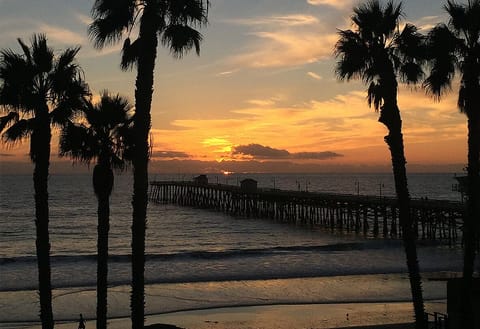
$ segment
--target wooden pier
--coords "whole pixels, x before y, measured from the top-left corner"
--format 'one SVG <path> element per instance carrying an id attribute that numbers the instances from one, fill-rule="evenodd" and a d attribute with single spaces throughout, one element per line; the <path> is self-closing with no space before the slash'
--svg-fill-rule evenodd
<path id="1" fill-rule="evenodd" d="M 293 223 L 357 233 L 375 237 L 396 238 L 401 237 L 401 229 L 398 218 L 398 206 L 396 198 L 342 194 L 338 194 L 258 188 L 243 188 L 231 185 L 191 182 L 167 181 L 152 181 L 150 192 L 150 200 L 157 203 L 167 203 L 219 211 L 235 216 L 270 219 L 276 221 Z M 417 238 L 424 240 L 433 240 L 452 245 L 461 241 L 464 211 L 463 203 L 450 201 L 422 199 L 411 199 L 411 206 L 412 215 L 417 225 Z"/>

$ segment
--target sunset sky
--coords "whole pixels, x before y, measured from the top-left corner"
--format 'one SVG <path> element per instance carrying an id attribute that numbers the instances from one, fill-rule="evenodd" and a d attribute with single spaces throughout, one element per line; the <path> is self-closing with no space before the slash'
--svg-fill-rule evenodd
<path id="1" fill-rule="evenodd" d="M 160 48 L 156 63 L 154 99 L 152 105 L 152 131 L 153 137 L 152 170 L 156 172 L 281 171 L 371 171 L 388 169 L 390 161 L 389 151 L 383 140 L 386 130 L 377 120 L 378 115 L 366 105 L 366 87 L 357 81 L 339 82 L 334 75 L 335 60 L 333 51 L 338 29 L 351 28 L 349 18 L 357 1 L 345 0 L 213 0 L 209 13 L 209 25 L 201 30 L 204 37 L 199 58 L 193 52 L 181 60 L 173 59 L 166 50 Z M 122 72 L 119 67 L 121 44 L 99 51 L 93 48 L 86 32 L 93 0 L 0 0 L 0 48 L 11 48 L 20 53 L 17 36 L 28 42 L 33 32 L 45 32 L 50 44 L 59 51 L 68 46 L 81 45 L 78 61 L 93 92 L 97 94 L 104 89 L 127 96 L 133 102 L 135 72 Z M 403 119 L 406 155 L 410 170 L 460 171 L 466 160 L 466 119 L 456 108 L 456 85 L 440 103 L 434 102 L 420 89 L 402 86 L 399 91 L 399 105 Z M 441 1 L 433 0 L 404 0 L 405 21 L 415 23 L 424 33 L 435 24 L 446 20 Z M 28 162 L 28 142 L 12 147 L 0 146 L 0 169 L 8 170 L 13 162 Z M 53 144 L 52 162 L 59 161 Z"/>

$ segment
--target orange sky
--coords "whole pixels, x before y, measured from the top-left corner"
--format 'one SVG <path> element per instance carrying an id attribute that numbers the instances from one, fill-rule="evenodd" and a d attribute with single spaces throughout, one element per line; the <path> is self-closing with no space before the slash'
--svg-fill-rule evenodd
<path id="1" fill-rule="evenodd" d="M 176 172 L 180 162 L 190 171 L 222 170 L 222 161 L 253 161 L 267 165 L 254 167 L 262 171 L 281 170 L 283 164 L 304 164 L 309 171 L 318 166 L 318 171 L 339 168 L 371 167 L 374 171 L 380 166 L 389 168 L 390 156 L 383 138 L 387 130 L 377 122 L 378 114 L 367 107 L 365 86 L 357 82 L 338 82 L 334 75 L 335 60 L 332 55 L 338 28 L 344 29 L 350 26 L 348 22 L 354 0 L 260 0 L 253 4 L 232 0 L 214 0 L 209 15 L 211 24 L 203 30 L 204 40 L 200 58 L 190 54 L 181 61 L 172 59 L 164 49 L 159 51 L 155 75 L 155 91 L 152 105 L 153 167 L 155 171 Z M 107 88 L 113 92 L 119 92 L 133 99 L 135 72 L 121 72 L 118 65 L 120 44 L 99 52 L 92 48 L 86 34 L 92 1 L 59 4 L 53 0 L 29 1 L 0 1 L 0 26 L 3 32 L 0 38 L 0 48 L 20 49 L 16 43 L 16 36 L 28 41 L 33 31 L 45 31 L 51 45 L 58 49 L 74 45 L 82 45 L 78 60 L 94 93 Z M 403 87 L 399 89 L 399 104 L 403 120 L 406 155 L 410 166 L 421 166 L 435 170 L 461 170 L 466 160 L 466 118 L 457 111 L 455 92 L 450 93 L 439 103 L 435 103 L 420 90 Z M 403 1 L 407 19 L 427 31 L 434 24 L 445 20 L 440 3 L 432 0 L 416 1 Z M 0 146 L 0 169 L 7 170 L 15 162 L 28 162 L 28 142 L 12 147 Z M 52 161 L 57 161 L 55 139 L 53 143 Z"/>

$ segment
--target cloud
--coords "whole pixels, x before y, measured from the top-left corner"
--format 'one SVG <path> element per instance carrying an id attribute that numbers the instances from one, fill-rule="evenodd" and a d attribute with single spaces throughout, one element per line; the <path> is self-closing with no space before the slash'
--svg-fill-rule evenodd
<path id="1" fill-rule="evenodd" d="M 319 22 L 318 18 L 310 15 L 296 14 L 292 14 L 294 15 L 274 16 L 262 17 L 239 19 L 230 20 L 227 22 L 235 24 L 252 26 L 253 25 L 260 25 L 293 26 L 298 26 L 311 25 L 315 24 Z"/>
<path id="2" fill-rule="evenodd" d="M 39 24 L 38 29 L 46 34 L 49 40 L 52 40 L 58 43 L 65 44 L 69 44 L 84 45 L 88 43 L 87 38 L 82 34 L 77 33 L 65 28 L 61 27 L 42 23 L 43 24 Z"/>
<path id="3" fill-rule="evenodd" d="M 30 40 L 33 31 L 46 34 L 49 45 L 59 52 L 66 47 L 81 46 L 81 50 L 77 57 L 86 58 L 94 58 L 120 52 L 123 43 L 121 43 L 106 47 L 100 51 L 93 48 L 87 36 L 86 30 L 55 25 L 47 22 L 31 19 L 18 18 L 14 19 L 9 18 L 0 22 L 0 30 L 5 31 L 0 36 L 0 43 L 5 44 L 10 44 L 14 40 L 19 37 L 28 44 Z M 84 27 L 87 22 L 87 16 L 78 15 L 72 17 L 72 25 L 75 25 L 74 21 L 80 22 L 80 27 Z M 14 50 L 17 44 L 13 43 Z"/>
<path id="4" fill-rule="evenodd" d="M 38 29 L 46 34 L 48 39 L 56 43 L 69 46 L 76 45 L 83 46 L 79 54 L 80 57 L 93 58 L 121 52 L 122 44 L 121 42 L 117 44 L 113 45 L 109 45 L 105 47 L 100 50 L 94 49 L 90 44 L 90 42 L 86 36 L 86 33 L 83 34 L 77 33 L 65 28 L 46 24 L 42 23 L 38 25 Z"/>
<path id="5" fill-rule="evenodd" d="M 249 104 L 262 107 L 263 106 L 271 106 L 275 104 L 275 100 L 271 99 L 254 99 L 246 101 L 249 103 Z"/>
<path id="6" fill-rule="evenodd" d="M 308 72 L 307 75 L 312 78 L 316 80 L 321 80 L 322 78 L 323 77 L 313 72 Z"/>
<path id="7" fill-rule="evenodd" d="M 155 147 L 155 151 L 169 149 L 186 151 L 193 159 L 227 160 L 236 159 L 252 159 L 253 155 L 231 154 L 235 147 L 248 145 L 252 142 L 262 146 L 268 145 L 272 150 L 287 150 L 290 156 L 285 158 L 292 162 L 305 162 L 305 158 L 315 159 L 313 153 L 320 151 L 334 151 L 343 155 L 342 157 L 327 157 L 326 163 L 361 163 L 365 164 L 390 162 L 390 153 L 382 138 L 388 133 L 386 128 L 378 122 L 378 113 L 368 107 L 364 87 L 360 85 L 359 90 L 337 95 L 326 99 L 314 99 L 299 103 L 294 101 L 286 94 L 281 94 L 281 101 L 275 94 L 244 101 L 243 106 L 230 111 L 221 118 L 184 117 L 171 121 L 168 129 L 154 129 L 155 140 L 162 141 L 163 145 Z M 459 163 L 465 161 L 466 125 L 465 116 L 459 113 L 456 106 L 457 95 L 453 93 L 446 95 L 440 103 L 434 102 L 421 89 L 412 92 L 411 87 L 400 87 L 398 101 L 402 116 L 406 155 L 409 162 L 422 161 L 445 163 L 445 153 L 450 155 L 448 161 Z M 261 150 L 257 150 L 254 154 L 261 155 Z"/>
<path id="8" fill-rule="evenodd" d="M 285 100 L 285 96 L 281 94 L 276 94 L 278 95 L 274 96 L 264 99 L 253 99 L 247 100 L 247 103 L 251 105 L 262 107 L 271 107 L 275 105 L 279 102 Z"/>
<path id="9" fill-rule="evenodd" d="M 236 67 L 268 68 L 273 67 L 292 67 L 316 62 L 331 57 L 337 37 L 336 32 L 326 21 L 312 15 L 300 14 L 281 15 L 232 20 L 228 23 L 244 25 L 247 29 L 248 44 L 236 54 L 227 59 L 227 64 Z"/>
<path id="10" fill-rule="evenodd" d="M 89 16 L 78 13 L 76 15 L 77 20 L 83 24 L 85 26 L 89 26 L 93 21 L 93 19 Z"/>
<path id="11" fill-rule="evenodd" d="M 338 37 L 335 33 L 323 33 L 316 31 L 305 32 L 295 31 L 266 31 L 252 33 L 258 40 L 249 50 L 230 58 L 229 63 L 236 65 L 258 68 L 267 67 L 286 67 L 302 65 L 315 62 L 332 57 L 332 52 L 335 43 Z"/>
<path id="12" fill-rule="evenodd" d="M 237 154 L 247 155 L 251 156 L 255 158 L 272 158 L 283 159 L 287 158 L 291 155 L 287 150 L 277 149 L 272 148 L 268 146 L 264 146 L 259 144 L 250 144 L 246 145 L 241 145 L 237 146 L 232 150 L 232 154 L 236 155 Z"/>
<path id="13" fill-rule="evenodd" d="M 231 69 L 233 70 L 224 71 L 216 74 L 215 76 L 218 77 L 227 77 L 232 75 L 239 71 L 238 69 Z"/>
<path id="14" fill-rule="evenodd" d="M 334 158 L 343 156 L 337 153 L 328 151 L 326 152 L 305 152 L 291 153 L 284 149 L 276 149 L 268 146 L 264 146 L 259 144 L 249 144 L 247 145 L 241 145 L 235 146 L 232 150 L 232 155 L 241 155 L 250 156 L 256 159 L 286 159 L 309 160 L 322 160 Z"/>
<path id="15" fill-rule="evenodd" d="M 335 152 L 327 151 L 323 151 L 325 152 L 300 152 L 291 154 L 293 159 L 310 159 L 321 160 L 341 157 L 344 156 L 340 154 Z"/>
<path id="16" fill-rule="evenodd" d="M 184 152 L 176 151 L 156 151 L 152 153 L 151 157 L 154 158 L 190 158 L 190 155 Z"/>
<path id="17" fill-rule="evenodd" d="M 205 147 L 212 148 L 213 153 L 219 153 L 230 152 L 232 144 L 227 138 L 223 137 L 214 137 L 210 138 L 207 138 L 202 141 L 203 146 Z"/>
<path id="18" fill-rule="evenodd" d="M 355 1 L 351 0 L 307 0 L 307 1 L 310 5 L 319 6 L 328 6 L 333 7 L 339 9 L 351 8 Z"/>
<path id="19" fill-rule="evenodd" d="M 447 20 L 445 16 L 426 16 L 421 18 L 414 22 L 414 25 L 421 30 L 422 33 L 426 33 L 436 25 L 441 22 L 445 22 Z"/>

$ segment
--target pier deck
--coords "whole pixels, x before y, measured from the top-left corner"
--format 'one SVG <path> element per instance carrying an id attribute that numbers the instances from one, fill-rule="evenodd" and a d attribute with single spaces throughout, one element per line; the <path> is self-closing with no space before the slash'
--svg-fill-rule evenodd
<path id="1" fill-rule="evenodd" d="M 398 218 L 398 206 L 396 198 L 360 195 L 322 193 L 318 192 L 292 191 L 262 188 L 246 189 L 236 186 L 220 184 L 173 181 L 152 181 L 150 185 L 150 200 L 157 203 L 168 203 L 220 211 L 235 216 L 271 219 L 277 221 L 294 223 L 357 233 L 375 237 L 396 238 L 401 237 L 401 229 Z M 433 240 L 453 245 L 461 241 L 464 212 L 464 205 L 460 202 L 424 199 L 411 199 L 411 206 L 412 215 L 416 223 L 418 239 Z"/>

